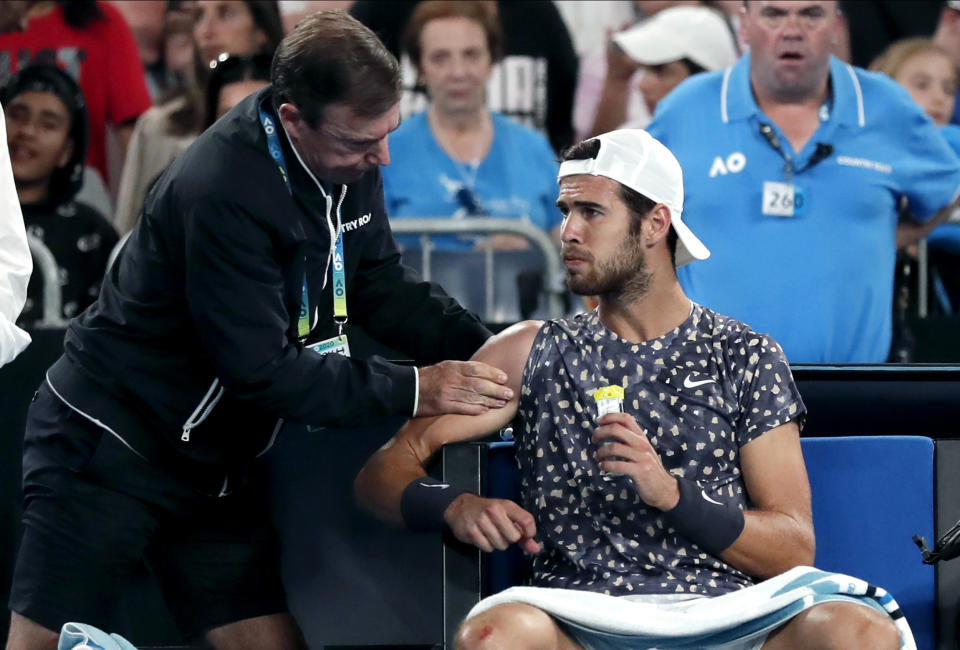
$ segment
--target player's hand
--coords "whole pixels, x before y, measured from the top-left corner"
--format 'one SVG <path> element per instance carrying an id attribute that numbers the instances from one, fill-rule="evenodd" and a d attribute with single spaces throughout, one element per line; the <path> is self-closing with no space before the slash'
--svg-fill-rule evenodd
<path id="1" fill-rule="evenodd" d="M 504 407 L 513 397 L 513 391 L 505 385 L 508 378 L 506 373 L 485 363 L 476 361 L 445 361 L 435 365 L 419 368 L 419 398 L 416 416 L 433 416 L 453 413 L 471 415 L 477 415 L 492 409 Z"/>
<path id="2" fill-rule="evenodd" d="M 626 413 L 610 413 L 598 419 L 599 427 L 594 431 L 593 440 L 599 447 L 595 455 L 601 470 L 605 472 L 626 475 L 632 479 L 640 497 L 646 504 L 665 511 L 675 507 L 679 499 L 679 494 L 676 479 L 666 471 L 659 456 L 650 443 L 643 431 L 632 416 Z"/>
<path id="3" fill-rule="evenodd" d="M 447 508 L 444 514 L 445 520 L 460 541 L 474 545 L 486 552 L 497 550 L 505 550 L 513 543 L 519 544 L 524 552 L 534 554 L 540 551 L 540 544 L 535 540 L 536 528 L 533 516 L 511 500 L 484 498 L 468 492 L 457 497 Z"/>

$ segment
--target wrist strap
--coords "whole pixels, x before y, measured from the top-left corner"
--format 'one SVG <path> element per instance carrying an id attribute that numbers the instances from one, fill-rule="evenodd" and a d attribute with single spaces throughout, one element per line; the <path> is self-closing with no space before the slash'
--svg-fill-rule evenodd
<path id="1" fill-rule="evenodd" d="M 740 508 L 734 505 L 720 503 L 708 497 L 695 481 L 677 478 L 680 497 L 678 504 L 672 509 L 664 512 L 664 521 L 681 535 L 716 557 L 733 544 L 743 530 L 745 524 L 744 515 Z"/>
<path id="2" fill-rule="evenodd" d="M 427 476 L 415 479 L 408 484 L 402 493 L 401 502 L 401 514 L 406 525 L 412 530 L 425 531 L 441 531 L 445 524 L 444 513 L 450 503 L 468 490 L 460 489 Z"/>

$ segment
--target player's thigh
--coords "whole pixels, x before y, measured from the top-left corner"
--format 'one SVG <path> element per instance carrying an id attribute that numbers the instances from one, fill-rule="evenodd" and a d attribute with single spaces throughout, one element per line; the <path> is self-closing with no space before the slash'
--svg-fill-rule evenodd
<path id="1" fill-rule="evenodd" d="M 541 609 L 522 603 L 508 603 L 493 607 L 471 618 L 463 623 L 457 633 L 456 646 L 458 650 L 490 649 L 559 650 L 579 650 L 583 647 L 573 640 L 557 621 Z"/>

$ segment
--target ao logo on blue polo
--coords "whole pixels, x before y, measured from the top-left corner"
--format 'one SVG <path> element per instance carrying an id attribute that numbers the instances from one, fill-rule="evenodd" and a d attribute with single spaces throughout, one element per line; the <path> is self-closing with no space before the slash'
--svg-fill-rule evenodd
<path id="1" fill-rule="evenodd" d="M 735 152 L 727 156 L 725 160 L 719 156 L 715 157 L 710 169 L 709 177 L 713 178 L 719 175 L 725 175 L 729 173 L 737 173 L 743 170 L 746 163 L 746 159 L 744 154 L 740 152 Z"/>

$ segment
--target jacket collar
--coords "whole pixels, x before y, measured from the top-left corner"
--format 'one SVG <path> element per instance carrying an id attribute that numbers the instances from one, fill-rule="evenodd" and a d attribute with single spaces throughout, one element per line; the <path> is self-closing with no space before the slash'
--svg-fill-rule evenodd
<path id="1" fill-rule="evenodd" d="M 832 56 L 830 56 L 830 81 L 833 100 L 830 119 L 837 124 L 863 128 L 866 124 L 863 95 L 859 80 L 853 67 Z M 720 101 L 720 113 L 722 122 L 727 123 L 762 115 L 753 93 L 750 82 L 750 56 L 748 52 L 735 65 L 723 71 Z"/>

